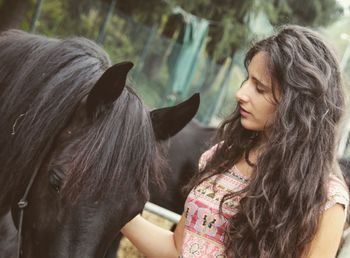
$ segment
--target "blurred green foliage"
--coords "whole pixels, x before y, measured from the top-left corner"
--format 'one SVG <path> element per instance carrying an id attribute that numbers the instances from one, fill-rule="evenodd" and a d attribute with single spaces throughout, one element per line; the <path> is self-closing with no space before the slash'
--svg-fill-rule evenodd
<path id="1" fill-rule="evenodd" d="M 324 26 L 336 20 L 342 12 L 336 0 L 315 0 L 311 1 L 299 0 L 218 0 L 214 1 L 206 0 L 116 0 L 115 9 L 109 10 L 113 0 L 43 0 L 39 16 L 35 28 L 31 27 L 32 21 L 35 11 L 35 5 L 40 0 L 0 0 L 0 13 L 10 14 L 16 10 L 4 9 L 10 5 L 27 10 L 22 17 L 20 13 L 14 13 L 14 18 L 22 20 L 21 28 L 28 31 L 35 29 L 36 33 L 57 37 L 78 36 L 83 36 L 93 40 L 97 40 L 108 11 L 114 11 L 104 31 L 105 35 L 102 45 L 113 61 L 130 60 L 137 64 L 133 70 L 133 81 L 145 102 L 151 106 L 158 106 L 173 101 L 169 87 L 169 67 L 167 62 L 170 52 L 179 47 L 175 40 L 183 24 L 183 20 L 173 15 L 173 7 L 180 6 L 187 12 L 205 19 L 209 20 L 210 24 L 206 47 L 201 53 L 198 68 L 193 80 L 189 85 L 188 94 L 200 91 L 202 102 L 198 117 L 202 122 L 210 117 L 222 117 L 231 112 L 235 104 L 234 93 L 240 85 L 245 75 L 245 71 L 242 65 L 242 51 L 252 38 L 252 31 L 257 32 L 250 23 L 262 13 L 272 25 L 279 25 L 285 23 L 294 23 L 315 27 Z M 0 16 L 0 22 L 4 23 L 9 22 L 4 16 Z M 235 64 L 230 67 L 231 58 L 236 58 Z M 231 71 L 227 70 L 232 67 Z"/>

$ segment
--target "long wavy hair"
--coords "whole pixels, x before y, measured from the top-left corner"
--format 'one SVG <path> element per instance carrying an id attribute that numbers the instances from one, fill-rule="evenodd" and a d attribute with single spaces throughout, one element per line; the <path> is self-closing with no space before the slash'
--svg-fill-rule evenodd
<path id="1" fill-rule="evenodd" d="M 254 55 L 264 50 L 268 57 L 268 68 L 271 73 L 273 92 L 280 91 L 282 96 L 278 103 L 275 118 L 269 130 L 269 135 L 253 168 L 253 172 L 248 185 L 244 190 L 227 194 L 221 201 L 221 205 L 238 195 L 242 196 L 237 214 L 228 219 L 224 242 L 227 257 L 258 257 L 263 258 L 280 257 L 293 258 L 300 257 L 314 237 L 319 224 L 320 215 L 326 202 L 326 186 L 329 175 L 334 169 L 336 148 L 338 135 L 338 126 L 343 114 L 345 103 L 339 67 L 334 53 L 315 32 L 303 27 L 290 25 L 281 27 L 276 34 L 254 44 L 246 54 L 245 63 L 246 70 Z M 249 153 L 261 140 L 261 132 L 249 131 L 241 126 L 238 105 L 234 112 L 221 125 L 218 132 L 218 138 L 221 142 L 203 170 L 192 182 L 192 186 L 196 186 L 209 177 L 226 171 L 244 157 L 249 163 Z"/>

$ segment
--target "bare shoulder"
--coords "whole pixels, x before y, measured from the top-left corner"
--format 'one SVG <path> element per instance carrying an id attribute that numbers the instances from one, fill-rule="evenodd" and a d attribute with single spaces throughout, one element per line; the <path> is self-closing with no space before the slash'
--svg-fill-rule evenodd
<path id="1" fill-rule="evenodd" d="M 204 152 L 201 156 L 199 160 L 199 164 L 198 165 L 199 171 L 202 171 L 205 167 L 207 163 L 212 157 L 217 149 L 219 145 L 217 144 L 216 144 Z"/>
<path id="2" fill-rule="evenodd" d="M 333 206 L 325 210 L 322 215 L 320 222 L 319 227 L 313 240 L 311 243 L 310 248 L 308 252 L 304 257 L 313 258 L 330 258 L 335 257 L 341 238 L 346 218 L 345 206 L 337 203 Z M 332 239 L 332 241 L 329 240 Z"/>

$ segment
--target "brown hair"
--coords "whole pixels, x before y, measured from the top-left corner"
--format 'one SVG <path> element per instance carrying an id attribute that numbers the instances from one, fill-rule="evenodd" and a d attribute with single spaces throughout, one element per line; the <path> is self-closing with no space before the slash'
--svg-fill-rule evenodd
<path id="1" fill-rule="evenodd" d="M 320 215 L 326 201 L 326 183 L 335 159 L 335 148 L 337 141 L 337 127 L 344 111 L 344 97 L 339 68 L 334 54 L 317 33 L 303 27 L 289 25 L 281 27 L 276 34 L 254 44 L 246 54 L 245 63 L 246 68 L 257 53 L 263 51 L 267 53 L 269 70 L 273 79 L 273 89 L 279 88 L 282 96 L 277 107 L 276 116 L 270 128 L 271 132 L 258 159 L 248 186 L 244 190 L 227 194 L 220 202 L 228 201 L 238 195 L 242 195 L 237 214 L 229 218 L 225 236 L 226 253 L 228 257 L 282 257 L 289 258 L 300 257 L 314 237 L 319 223 Z M 194 178 L 191 185 L 196 186 L 209 177 L 226 171 L 242 158 L 246 157 L 259 140 L 261 133 L 247 130 L 241 126 L 238 107 L 221 125 L 217 140 L 222 141 L 200 175 Z"/>

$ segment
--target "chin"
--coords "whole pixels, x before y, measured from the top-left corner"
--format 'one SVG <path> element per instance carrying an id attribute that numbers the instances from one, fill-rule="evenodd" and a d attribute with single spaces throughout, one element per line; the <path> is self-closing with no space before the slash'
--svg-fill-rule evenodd
<path id="1" fill-rule="evenodd" d="M 261 132 L 259 131 L 264 131 L 264 128 L 253 123 L 251 123 L 248 121 L 241 121 L 241 124 L 244 129 L 252 131 Z"/>
<path id="2" fill-rule="evenodd" d="M 263 131 L 255 127 L 250 126 L 246 126 L 242 125 L 244 129 L 251 131 L 257 131 L 255 132 Z"/>
<path id="3" fill-rule="evenodd" d="M 242 115 L 240 120 L 242 127 L 248 130 L 257 132 L 268 131 L 270 130 L 273 123 L 273 122 L 272 118 L 266 119 L 256 119 L 249 117 L 242 117 Z"/>

